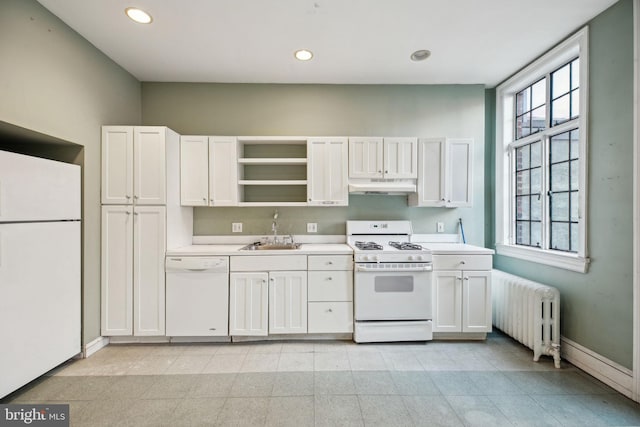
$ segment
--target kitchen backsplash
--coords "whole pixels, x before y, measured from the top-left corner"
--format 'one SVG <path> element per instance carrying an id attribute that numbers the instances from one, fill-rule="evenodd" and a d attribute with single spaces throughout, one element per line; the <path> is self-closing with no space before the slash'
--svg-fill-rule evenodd
<path id="1" fill-rule="evenodd" d="M 371 195 L 350 195 L 349 207 L 278 207 L 278 234 L 307 234 L 307 222 L 318 223 L 318 234 L 333 235 L 342 235 L 346 234 L 345 225 L 346 220 L 412 220 L 414 233 L 436 233 L 436 222 L 443 222 L 445 226 L 444 233 L 458 233 L 458 219 L 462 217 L 467 242 L 482 246 L 484 242 L 484 224 L 481 217 L 474 214 L 481 204 L 482 200 L 477 200 L 475 208 L 459 208 L 455 209 L 437 208 L 407 207 L 407 196 Z M 194 209 L 194 235 L 263 235 L 272 234 L 271 228 L 276 207 L 199 207 Z M 243 233 L 231 233 L 231 224 L 239 222 L 243 224 Z"/>

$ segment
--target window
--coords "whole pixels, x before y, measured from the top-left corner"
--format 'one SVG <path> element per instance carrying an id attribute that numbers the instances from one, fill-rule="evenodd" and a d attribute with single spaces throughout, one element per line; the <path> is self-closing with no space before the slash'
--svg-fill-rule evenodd
<path id="1" fill-rule="evenodd" d="M 497 88 L 496 161 L 496 247 L 497 253 L 585 273 L 588 264 L 586 238 L 586 135 L 587 105 L 581 105 L 580 99 L 587 99 L 587 28 L 584 28 L 504 83 Z"/>

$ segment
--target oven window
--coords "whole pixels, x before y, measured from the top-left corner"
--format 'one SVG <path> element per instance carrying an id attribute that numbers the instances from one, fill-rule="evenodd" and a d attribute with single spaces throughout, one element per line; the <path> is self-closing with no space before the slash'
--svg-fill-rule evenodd
<path id="1" fill-rule="evenodd" d="M 413 292 L 414 288 L 414 280 L 413 276 L 376 276 L 374 280 L 374 288 L 375 292 Z"/>

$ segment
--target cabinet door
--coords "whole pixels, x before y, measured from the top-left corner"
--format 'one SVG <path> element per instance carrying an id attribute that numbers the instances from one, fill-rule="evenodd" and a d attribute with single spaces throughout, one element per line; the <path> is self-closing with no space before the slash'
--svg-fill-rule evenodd
<path id="1" fill-rule="evenodd" d="M 444 206 L 446 201 L 445 196 L 444 168 L 445 160 L 445 139 L 420 139 L 418 143 L 418 167 L 417 194 L 409 195 L 409 204 L 415 206 L 437 207 Z"/>
<path id="2" fill-rule="evenodd" d="M 307 333 L 307 271 L 296 271 L 294 272 L 273 272 L 269 273 L 269 334 L 277 334 Z"/>
<path id="3" fill-rule="evenodd" d="M 332 206 L 348 206 L 348 171 L 347 158 L 348 154 L 347 143 L 347 138 L 314 138 L 308 140 L 307 147 L 308 160 L 307 169 L 308 180 L 307 187 L 309 205 Z"/>
<path id="4" fill-rule="evenodd" d="M 490 271 L 463 271 L 463 278 L 462 332 L 491 332 L 492 328 L 492 313 L 491 294 Z"/>
<path id="5" fill-rule="evenodd" d="M 102 131 L 101 161 L 102 167 L 101 196 L 102 204 L 131 204 L 133 200 L 133 127 L 127 126 L 103 126 Z"/>
<path id="6" fill-rule="evenodd" d="M 209 137 L 209 206 L 236 206 L 238 203 L 238 166 L 237 162 L 238 152 L 237 141 L 235 137 Z"/>
<path id="7" fill-rule="evenodd" d="M 101 222 L 101 330 L 102 336 L 127 335 L 133 335 L 133 230 L 134 218 L 132 206 L 103 206 Z"/>
<path id="8" fill-rule="evenodd" d="M 165 335 L 165 273 L 164 262 L 166 246 L 166 208 L 161 206 L 144 206 L 134 208 L 133 265 L 133 300 L 134 336 Z"/>
<path id="9" fill-rule="evenodd" d="M 462 273 L 459 271 L 434 271 L 433 276 L 433 332 L 462 332 Z"/>
<path id="10" fill-rule="evenodd" d="M 260 336 L 266 336 L 268 333 L 268 273 L 230 273 L 230 299 L 229 314 L 230 318 L 229 331 L 229 335 Z"/>
<path id="11" fill-rule="evenodd" d="M 166 128 L 162 127 L 134 127 L 134 200 L 136 204 L 143 205 L 162 205 L 166 204 L 166 161 L 165 138 Z"/>
<path id="12" fill-rule="evenodd" d="M 180 136 L 180 185 L 181 205 L 186 206 L 208 206 L 209 184 L 209 146 L 208 137 L 204 136 Z"/>
<path id="13" fill-rule="evenodd" d="M 417 138 L 384 138 L 384 177 L 392 179 L 417 178 Z"/>
<path id="14" fill-rule="evenodd" d="M 383 178 L 383 139 L 374 137 L 369 138 L 364 137 L 349 138 L 349 178 Z"/>
<path id="15" fill-rule="evenodd" d="M 446 187 L 447 207 L 467 207 L 472 205 L 472 153 L 473 141 L 470 139 L 451 139 L 447 141 L 447 149 L 446 180 L 445 178 Z"/>

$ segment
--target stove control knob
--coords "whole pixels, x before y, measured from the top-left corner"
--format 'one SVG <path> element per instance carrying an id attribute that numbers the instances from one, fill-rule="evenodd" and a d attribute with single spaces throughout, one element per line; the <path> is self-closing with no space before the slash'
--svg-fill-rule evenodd
<path id="1" fill-rule="evenodd" d="M 419 261 L 422 260 L 423 260 L 423 256 L 419 255 L 414 258 Z"/>
<path id="2" fill-rule="evenodd" d="M 376 261 L 378 260 L 378 256 L 376 255 L 375 255 L 371 257 L 371 260 Z"/>
<path id="3" fill-rule="evenodd" d="M 408 261 L 410 261 L 414 260 L 414 257 L 410 255 L 408 257 Z"/>
<path id="4" fill-rule="evenodd" d="M 362 261 L 366 261 L 368 260 L 368 256 L 364 255 L 360 257 L 361 262 Z"/>

